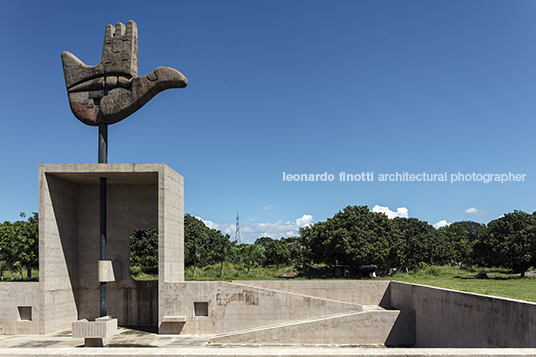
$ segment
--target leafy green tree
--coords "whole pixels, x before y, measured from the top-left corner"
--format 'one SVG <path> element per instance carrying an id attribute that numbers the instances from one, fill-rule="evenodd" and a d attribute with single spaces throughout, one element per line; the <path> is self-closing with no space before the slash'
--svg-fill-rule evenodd
<path id="1" fill-rule="evenodd" d="M 220 262 L 220 276 L 223 276 L 223 264 L 232 256 L 233 248 L 233 244 L 230 242 L 229 235 L 226 234 L 225 236 L 221 236 L 218 245 L 214 251 L 212 251 L 212 255 L 216 261 Z"/>
<path id="2" fill-rule="evenodd" d="M 266 258 L 266 250 L 263 246 L 256 244 L 242 244 L 238 246 L 237 245 L 240 264 L 247 268 L 247 272 L 249 275 L 251 269 L 262 265 Z"/>
<path id="3" fill-rule="evenodd" d="M 311 255 L 314 263 L 341 264 L 349 266 L 355 266 L 384 263 L 389 254 L 389 247 L 393 231 L 391 222 L 385 214 L 372 212 L 365 206 L 349 206 L 325 222 L 319 222 L 302 230 L 304 236 L 311 250 Z"/>
<path id="4" fill-rule="evenodd" d="M 13 223 L 6 221 L 0 225 L 0 274 L 3 279 L 3 269 L 9 270 L 13 280 L 13 271 L 16 270 L 19 272 L 19 279 L 23 279 L 23 267 L 27 266 L 27 277 L 31 279 L 31 268 L 38 266 L 38 214 L 33 212 L 33 216 L 29 217 L 27 221 L 20 220 Z M 25 214 L 21 212 L 20 217 L 25 218 Z"/>
<path id="5" fill-rule="evenodd" d="M 2 267 L 9 271 L 11 275 L 11 279 L 14 280 L 13 272 L 15 264 L 18 260 L 19 249 L 18 240 L 19 232 L 23 229 L 16 223 L 18 222 L 12 223 L 9 221 L 4 221 L 0 226 L 0 260 L 3 262 Z M 3 273 L 2 276 L 3 279 Z"/>
<path id="6" fill-rule="evenodd" d="M 292 236 L 285 238 L 280 239 L 281 244 L 285 247 L 285 250 L 288 250 L 289 256 L 289 264 L 297 266 L 301 264 L 305 264 L 306 261 L 310 260 L 310 256 L 308 246 L 308 242 L 305 235 L 301 233 L 306 231 L 308 227 L 301 227 L 299 236 Z M 281 264 L 287 264 L 286 262 Z"/>
<path id="7" fill-rule="evenodd" d="M 21 265 L 26 265 L 27 269 L 27 275 L 28 279 L 31 278 L 31 272 L 32 268 L 38 268 L 39 259 L 39 222 L 38 213 L 33 212 L 32 216 L 28 217 L 24 225 L 22 234 L 23 238 L 21 242 L 21 247 L 19 257 Z M 23 213 L 20 214 L 21 218 L 25 218 L 27 216 Z"/>
<path id="8" fill-rule="evenodd" d="M 130 239 L 130 254 L 131 266 L 139 266 L 144 274 L 158 274 L 158 230 L 154 229 L 138 229 L 131 232 Z"/>
<path id="9" fill-rule="evenodd" d="M 280 240 L 275 240 L 269 237 L 259 237 L 255 242 L 256 245 L 262 246 L 265 250 L 265 259 L 263 265 L 268 266 L 288 265 L 292 263 L 291 258 L 291 252 L 289 248 L 288 244 L 285 238 L 281 238 Z"/>
<path id="10" fill-rule="evenodd" d="M 482 223 L 471 221 L 458 221 L 460 222 L 455 222 L 454 224 L 458 223 L 464 226 L 468 234 L 467 238 L 471 242 L 473 242 L 479 239 L 482 232 L 486 227 L 486 225 Z"/>
<path id="11" fill-rule="evenodd" d="M 469 263 L 471 262 L 473 242 L 470 240 L 468 231 L 462 223 L 455 223 L 436 229 L 436 235 L 438 235 L 439 241 L 443 243 L 445 248 L 445 257 L 449 260 L 457 262 L 462 262 Z"/>
<path id="12" fill-rule="evenodd" d="M 477 263 L 484 266 L 495 266 L 504 267 L 510 269 L 524 277 L 527 270 L 532 266 L 536 266 L 536 212 L 530 214 L 516 210 L 490 222 L 487 227 L 482 232 L 479 240 L 477 240 L 474 246 L 474 255 Z"/>
<path id="13" fill-rule="evenodd" d="M 194 266 L 194 272 L 196 267 L 203 267 L 215 263 L 216 259 L 214 253 L 219 247 L 221 240 L 225 238 L 221 231 L 207 227 L 203 221 L 189 214 L 185 214 L 184 219 L 184 231 L 185 253 L 185 266 Z"/>
<path id="14" fill-rule="evenodd" d="M 189 261 L 193 267 L 193 276 L 195 277 L 197 274 L 197 267 L 199 264 L 201 260 L 201 255 L 199 249 L 200 245 L 198 244 L 196 239 L 193 239 L 189 242 L 188 247 L 185 243 L 185 260 Z"/>
<path id="15" fill-rule="evenodd" d="M 445 253 L 444 242 L 435 235 L 434 227 L 426 222 L 413 218 L 409 218 L 395 217 L 392 221 L 394 228 L 394 234 L 391 242 L 390 257 L 395 265 L 405 266 L 411 269 L 416 269 L 422 261 L 427 264 L 431 264 L 437 261 L 443 260 Z"/>

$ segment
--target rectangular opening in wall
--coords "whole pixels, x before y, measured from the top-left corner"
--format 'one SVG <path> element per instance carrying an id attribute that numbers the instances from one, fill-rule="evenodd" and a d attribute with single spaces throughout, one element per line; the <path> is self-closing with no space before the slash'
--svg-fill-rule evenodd
<path id="1" fill-rule="evenodd" d="M 20 321 L 32 321 L 32 307 L 30 306 L 18 306 L 18 310 L 19 318 Z"/>
<path id="2" fill-rule="evenodd" d="M 194 302 L 194 312 L 195 316 L 208 316 L 208 302 Z"/>

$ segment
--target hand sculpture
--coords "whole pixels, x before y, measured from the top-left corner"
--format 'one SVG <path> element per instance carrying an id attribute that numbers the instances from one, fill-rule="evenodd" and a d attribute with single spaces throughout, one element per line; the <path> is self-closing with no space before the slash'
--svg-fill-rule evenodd
<path id="1" fill-rule="evenodd" d="M 115 29 L 111 24 L 106 27 L 105 36 L 101 61 L 95 66 L 87 66 L 70 52 L 62 52 L 62 60 L 67 90 L 71 109 L 76 118 L 88 125 L 96 126 L 102 123 L 111 124 L 121 121 L 139 109 L 161 91 L 172 88 L 183 88 L 187 86 L 187 79 L 177 70 L 167 67 L 159 67 L 146 76 L 138 77 L 138 39 L 137 26 L 133 21 L 129 21 L 126 27 L 121 23 L 117 23 Z"/>

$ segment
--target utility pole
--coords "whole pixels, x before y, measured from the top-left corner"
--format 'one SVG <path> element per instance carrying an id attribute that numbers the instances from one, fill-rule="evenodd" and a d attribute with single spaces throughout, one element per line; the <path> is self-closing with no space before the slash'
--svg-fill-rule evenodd
<path id="1" fill-rule="evenodd" d="M 239 225 L 239 215 L 237 211 L 236 221 L 235 230 L 235 241 L 239 243 L 237 244 L 241 244 L 240 228 Z"/>

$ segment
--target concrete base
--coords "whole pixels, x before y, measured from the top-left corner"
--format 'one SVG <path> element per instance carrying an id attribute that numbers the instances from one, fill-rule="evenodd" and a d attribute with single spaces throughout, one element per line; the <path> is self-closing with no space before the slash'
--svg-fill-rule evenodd
<path id="1" fill-rule="evenodd" d="M 0 283 L 0 334 L 45 334 L 71 328 L 71 322 L 80 319 L 92 320 L 99 316 L 99 281 L 107 281 L 107 312 L 118 319 L 115 323 L 124 326 L 156 326 L 161 334 L 210 335 L 214 343 L 257 343 L 261 345 L 276 342 L 282 344 L 413 344 L 417 347 L 446 348 L 518 348 L 507 352 L 527 351 L 518 349 L 536 347 L 536 304 L 397 282 L 354 280 L 321 281 L 221 282 L 184 282 L 183 237 L 183 177 L 163 164 L 52 164 L 39 167 L 40 198 L 39 205 L 40 282 Z M 129 234 L 136 228 L 159 228 L 159 280 L 150 282 L 134 281 L 129 274 Z M 104 176 L 107 180 L 108 222 L 107 258 L 99 263 L 99 182 Z M 73 324 L 73 335 L 85 339 L 86 345 L 105 345 L 108 334 L 79 333 Z M 370 311 L 365 305 L 393 307 L 399 310 Z M 264 350 L 254 355 L 271 354 L 273 350 Z M 276 352 L 288 355 L 290 350 Z M 494 355 L 502 350 L 492 350 Z"/>
<path id="2" fill-rule="evenodd" d="M 117 319 L 113 319 L 108 316 L 99 318 L 94 321 L 80 320 L 72 323 L 72 338 L 85 338 L 85 347 L 102 347 L 108 344 L 110 338 L 117 333 Z"/>
<path id="3" fill-rule="evenodd" d="M 101 348 L 79 348 L 84 340 L 71 338 L 68 334 L 44 335 L 10 336 L 0 335 L 0 356 L 7 357 L 37 356 L 36 357 L 57 356 L 100 356 L 104 357 L 131 356 L 141 357 L 150 356 L 190 356 L 194 357 L 231 356 L 240 357 L 244 356 L 269 357 L 282 356 L 286 357 L 295 356 L 307 357 L 334 356 L 348 357 L 353 356 L 419 357 L 428 356 L 440 357 L 445 356 L 474 357 L 517 356 L 536 357 L 536 349 L 434 349 L 412 348 L 385 348 L 380 346 L 332 345 L 303 344 L 299 345 L 265 344 L 260 345 L 242 344 L 207 344 L 211 336 L 189 335 L 160 336 L 154 333 L 133 329 L 119 328 L 119 333 L 110 338 L 109 347 Z"/>
<path id="4" fill-rule="evenodd" d="M 158 323 L 158 289 L 156 285 L 160 283 L 182 281 L 184 277 L 183 248 L 183 177 L 164 164 L 43 164 L 39 166 L 40 189 L 39 224 L 40 280 L 41 297 L 44 301 L 44 308 L 40 310 L 41 316 L 36 316 L 41 322 L 39 334 L 70 328 L 71 322 L 80 319 L 92 320 L 100 316 L 100 282 L 107 282 L 107 312 L 118 319 L 119 324 L 128 326 L 143 325 L 154 325 Z M 130 232 L 139 228 L 159 230 L 159 282 L 151 282 L 155 289 L 145 289 L 149 283 L 134 281 L 130 275 Z M 107 258 L 100 262 L 100 215 L 100 178 L 107 178 Z"/>

